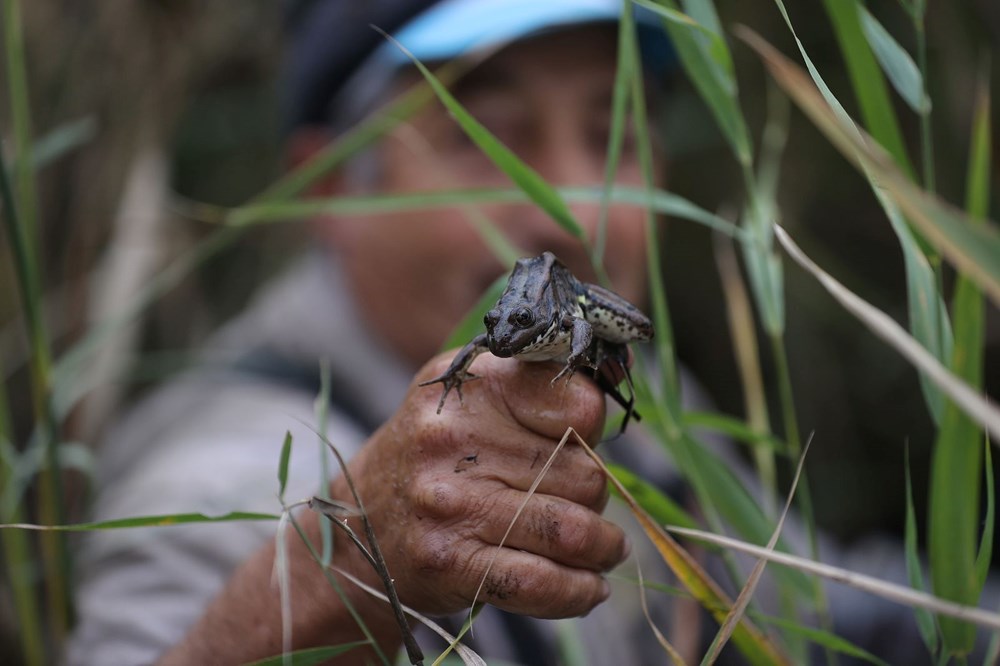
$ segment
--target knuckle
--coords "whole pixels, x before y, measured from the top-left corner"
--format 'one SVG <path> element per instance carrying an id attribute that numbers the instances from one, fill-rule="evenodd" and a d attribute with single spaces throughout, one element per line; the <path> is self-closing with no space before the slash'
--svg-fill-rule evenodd
<path id="1" fill-rule="evenodd" d="M 531 600 L 538 604 L 533 614 L 540 618 L 553 619 L 584 615 L 605 599 L 604 585 L 599 575 L 592 572 L 575 571 L 556 574 L 550 571 L 539 569 L 521 577 L 523 590 L 530 590 Z"/>
<path id="2" fill-rule="evenodd" d="M 417 482 L 414 494 L 414 504 L 422 511 L 432 516 L 440 518 L 453 518 L 467 509 L 468 501 L 466 494 L 454 484 L 448 481 L 437 479 L 432 479 L 422 483 Z"/>
<path id="3" fill-rule="evenodd" d="M 577 486 L 580 494 L 580 502 L 586 506 L 603 509 L 608 499 L 609 495 L 608 484 L 604 473 L 600 468 L 593 464 L 589 464 L 586 469 L 582 471 L 581 479 Z M 587 463 L 593 463 L 588 459 Z"/>
<path id="4" fill-rule="evenodd" d="M 453 572 L 459 561 L 459 551 L 454 539 L 441 532 L 430 532 L 424 534 L 410 550 L 415 565 L 417 570 L 426 573 L 434 573 Z"/>
<path id="5" fill-rule="evenodd" d="M 606 405 L 603 391 L 594 382 L 582 376 L 573 380 L 574 392 L 573 399 L 571 403 L 573 412 L 572 422 L 582 438 L 590 443 L 599 436 L 604 422 Z"/>
<path id="6" fill-rule="evenodd" d="M 594 551 L 594 547 L 600 537 L 600 529 L 595 520 L 595 516 L 585 509 L 571 505 L 566 509 L 564 518 L 558 533 L 558 540 L 557 545 L 561 552 L 574 561 L 586 561 L 591 557 Z"/>

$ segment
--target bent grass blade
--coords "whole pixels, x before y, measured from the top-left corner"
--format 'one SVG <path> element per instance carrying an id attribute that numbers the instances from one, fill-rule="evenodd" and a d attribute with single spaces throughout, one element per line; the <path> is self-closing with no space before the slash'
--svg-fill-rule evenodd
<path id="1" fill-rule="evenodd" d="M 744 28 L 737 32 L 760 56 L 775 79 L 838 150 L 857 168 L 874 180 L 889 199 L 893 201 L 936 249 L 961 272 L 971 278 L 996 303 L 1000 303 L 1000 232 L 996 223 L 974 224 L 966 214 L 912 183 L 876 143 L 839 115 L 822 96 L 817 88 L 802 71 L 755 33 Z"/>
<path id="2" fill-rule="evenodd" d="M 1000 614 L 983 609 L 954 603 L 913 589 L 838 567 L 777 551 L 770 551 L 765 548 L 728 537 L 686 528 L 667 527 L 670 533 L 688 537 L 710 544 L 745 553 L 755 557 L 764 558 L 774 563 L 828 579 L 906 606 L 923 608 L 982 626 L 995 631 L 1000 630 Z"/>
<path id="3" fill-rule="evenodd" d="M 574 429 L 568 428 L 567 435 L 571 435 L 603 471 L 614 488 L 623 498 L 636 519 L 665 562 L 695 599 L 721 623 L 725 622 L 728 611 L 732 606 L 732 602 L 694 558 L 683 548 L 640 506 L 623 485 L 609 470 L 601 459 Z M 744 616 L 733 629 L 732 641 L 752 664 L 790 664 L 789 660 L 778 646 Z"/>
<path id="4" fill-rule="evenodd" d="M 936 383 L 955 403 L 996 437 L 1000 437 L 1000 409 L 950 372 L 899 325 L 887 315 L 853 293 L 814 263 L 794 242 L 782 227 L 775 226 L 776 236 L 789 255 L 801 266 L 814 276 L 828 292 L 846 309 Z"/>

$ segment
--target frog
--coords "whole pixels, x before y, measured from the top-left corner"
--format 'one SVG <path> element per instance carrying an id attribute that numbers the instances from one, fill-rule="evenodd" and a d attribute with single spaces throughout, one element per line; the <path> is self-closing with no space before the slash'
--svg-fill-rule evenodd
<path id="1" fill-rule="evenodd" d="M 539 256 L 518 258 L 498 302 L 484 316 L 485 332 L 476 336 L 460 350 L 443 374 L 418 384 L 423 387 L 439 383 L 444 387 L 436 411 L 441 413 L 449 393 L 454 389 L 462 403 L 462 384 L 478 377 L 468 370 L 479 355 L 488 351 L 497 357 L 512 358 L 528 362 L 554 361 L 565 364 L 550 382 L 554 385 L 562 378 L 569 380 L 577 370 L 586 369 L 602 389 L 626 411 L 621 428 L 623 434 L 630 419 L 638 421 L 642 418 L 634 408 L 635 396 L 629 365 L 628 343 L 651 341 L 654 333 L 653 323 L 640 309 L 610 289 L 579 280 L 552 252 L 546 251 Z M 629 389 L 629 398 L 624 397 L 610 376 L 623 377 Z M 611 365 L 611 372 L 601 372 L 600 368 L 607 363 Z"/>

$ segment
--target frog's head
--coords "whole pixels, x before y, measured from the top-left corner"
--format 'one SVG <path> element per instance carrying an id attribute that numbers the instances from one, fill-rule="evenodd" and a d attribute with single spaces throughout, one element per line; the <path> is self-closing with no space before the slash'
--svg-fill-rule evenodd
<path id="1" fill-rule="evenodd" d="M 513 356 L 532 343 L 549 327 L 550 322 L 548 317 L 541 316 L 530 304 L 524 303 L 507 310 L 496 307 L 487 312 L 484 318 L 487 330 L 487 341 L 490 351 L 498 357 L 509 357 Z"/>
<path id="2" fill-rule="evenodd" d="M 551 287 L 552 267 L 556 259 L 551 253 L 547 252 L 538 257 L 524 258 L 517 261 L 503 293 L 494 307 L 485 314 L 484 321 L 487 331 L 487 341 L 490 351 L 498 357 L 512 357 L 534 342 L 551 326 L 556 308 Z"/>

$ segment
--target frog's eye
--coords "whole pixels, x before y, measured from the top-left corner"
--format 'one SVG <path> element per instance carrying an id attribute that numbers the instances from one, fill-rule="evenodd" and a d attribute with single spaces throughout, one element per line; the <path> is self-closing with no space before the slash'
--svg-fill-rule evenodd
<path id="1" fill-rule="evenodd" d="M 534 312 L 528 308 L 524 307 L 516 310 L 511 314 L 510 322 L 520 327 L 525 328 L 533 324 L 534 322 Z"/>

